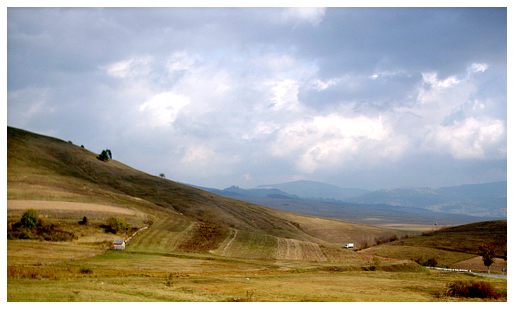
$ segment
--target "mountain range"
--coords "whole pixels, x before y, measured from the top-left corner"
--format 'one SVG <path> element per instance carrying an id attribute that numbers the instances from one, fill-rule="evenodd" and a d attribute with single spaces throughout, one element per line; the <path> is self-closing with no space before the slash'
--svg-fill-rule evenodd
<path id="1" fill-rule="evenodd" d="M 263 185 L 256 188 L 245 189 L 235 186 L 228 187 L 222 190 L 210 188 L 202 188 L 208 191 L 221 195 L 259 204 L 278 209 L 312 215 L 347 219 L 359 222 L 404 222 L 406 221 L 420 223 L 439 222 L 449 224 L 479 221 L 481 219 L 506 218 L 506 182 L 475 184 L 436 188 L 405 188 L 371 191 L 355 188 L 341 188 L 334 185 L 311 181 L 302 180 L 272 185 Z"/>

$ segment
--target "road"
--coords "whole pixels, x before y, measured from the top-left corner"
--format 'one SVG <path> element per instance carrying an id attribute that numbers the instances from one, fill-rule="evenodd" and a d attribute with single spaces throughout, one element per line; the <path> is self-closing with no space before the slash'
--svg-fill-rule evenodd
<path id="1" fill-rule="evenodd" d="M 436 270 L 444 272 L 457 272 L 471 274 L 477 276 L 487 277 L 491 278 L 502 279 L 506 280 L 508 275 L 504 274 L 491 274 L 483 273 L 471 272 L 470 270 L 462 269 L 452 269 L 448 268 L 432 267 L 425 267 L 429 269 Z"/>
<path id="2" fill-rule="evenodd" d="M 471 272 L 471 274 L 478 276 L 487 277 L 491 278 L 502 279 L 506 280 L 507 278 L 507 276 L 503 274 L 495 274 L 479 273 Z"/>

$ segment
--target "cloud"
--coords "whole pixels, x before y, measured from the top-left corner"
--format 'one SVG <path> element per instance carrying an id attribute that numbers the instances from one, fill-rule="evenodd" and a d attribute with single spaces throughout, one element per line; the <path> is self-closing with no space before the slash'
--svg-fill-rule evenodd
<path id="1" fill-rule="evenodd" d="M 364 165 L 372 165 L 378 160 L 394 160 L 401 156 L 406 145 L 402 137 L 393 135 L 391 129 L 387 127 L 382 117 L 348 116 L 333 113 L 291 123 L 278 131 L 277 138 L 272 146 L 272 154 L 278 157 L 285 157 L 296 161 L 297 166 L 301 172 L 313 173 L 319 169 L 326 169 L 341 168 L 347 164 L 361 160 L 370 160 Z"/>
<path id="2" fill-rule="evenodd" d="M 423 81 L 424 83 L 428 85 L 433 89 L 439 90 L 453 87 L 457 85 L 461 82 L 456 76 L 452 76 L 448 77 L 445 79 L 438 79 L 438 77 L 437 73 L 431 72 L 427 73 L 422 73 Z"/>
<path id="3" fill-rule="evenodd" d="M 195 144 L 193 143 L 186 148 L 180 160 L 172 164 L 179 173 L 183 173 L 189 177 L 198 177 L 205 180 L 211 177 L 231 175 L 241 162 L 240 156 L 221 151 L 217 151 L 211 146 L 203 144 Z"/>
<path id="4" fill-rule="evenodd" d="M 298 100 L 298 96 L 299 86 L 297 81 L 288 79 L 285 80 L 274 82 L 270 84 L 272 96 L 270 100 L 272 104 L 272 109 L 276 111 L 279 110 L 298 110 L 300 104 Z"/>
<path id="5" fill-rule="evenodd" d="M 505 130 L 503 122 L 496 119 L 487 119 L 468 118 L 446 126 L 439 126 L 428 135 L 427 140 L 430 149 L 445 153 L 448 152 L 456 159 L 480 159 L 501 158 L 505 156 L 504 138 Z"/>
<path id="6" fill-rule="evenodd" d="M 284 21 L 288 22 L 292 22 L 296 24 L 305 22 L 315 26 L 321 23 L 325 14 L 325 8 L 312 8 L 305 7 L 301 8 L 287 8 L 283 10 L 281 16 Z"/>
<path id="7" fill-rule="evenodd" d="M 168 126 L 174 122 L 182 108 L 190 104 L 190 100 L 188 97 L 170 92 L 163 92 L 153 96 L 139 106 L 139 111 L 145 115 L 150 127 L 159 127 Z"/>
<path id="8" fill-rule="evenodd" d="M 180 71 L 185 71 L 190 69 L 194 66 L 197 61 L 196 57 L 190 54 L 185 51 L 177 51 L 172 54 L 168 60 L 166 65 L 167 69 L 171 72 Z"/>
<path id="9" fill-rule="evenodd" d="M 485 72 L 488 68 L 489 66 L 487 64 L 483 63 L 473 63 L 470 67 L 471 72 L 476 73 L 481 73 Z"/>
<path id="10" fill-rule="evenodd" d="M 108 65 L 104 67 L 106 73 L 110 76 L 121 79 L 138 77 L 147 75 L 149 72 L 149 67 L 152 61 L 151 57 L 145 56 L 136 58 L 132 58 L 115 62 Z"/>
<path id="11" fill-rule="evenodd" d="M 36 119 L 43 118 L 57 111 L 57 107 L 51 103 L 53 94 L 50 88 L 29 88 L 11 92 L 8 95 L 8 100 L 10 104 L 10 107 L 8 111 L 8 117 L 20 125 L 27 125 Z"/>
<path id="12" fill-rule="evenodd" d="M 312 82 L 312 86 L 315 90 L 320 91 L 322 91 L 334 86 L 335 84 L 336 86 L 339 82 L 339 79 L 337 78 L 331 78 L 333 79 L 323 80 L 317 79 Z"/>
<path id="13" fill-rule="evenodd" d="M 450 168 L 438 179 L 465 179 L 465 175 L 500 175 L 499 171 L 486 173 L 495 160 L 505 162 L 506 128 L 506 82 L 505 9 L 400 9 L 332 8 L 250 9 L 196 8 L 117 9 L 10 9 L 8 13 L 8 124 L 40 132 L 55 132 L 58 137 L 78 141 L 90 147 L 109 147 L 125 162 L 143 170 L 162 172 L 180 181 L 218 186 L 235 184 L 246 177 L 248 185 L 300 178 L 331 179 L 339 185 L 371 184 L 380 174 L 355 184 L 348 171 L 371 174 L 382 166 L 395 167 L 397 178 L 413 172 L 404 162 L 415 162 L 430 172 L 426 157 L 435 156 L 442 166 L 452 166 L 460 161 L 475 162 L 473 167 L 456 172 Z"/>

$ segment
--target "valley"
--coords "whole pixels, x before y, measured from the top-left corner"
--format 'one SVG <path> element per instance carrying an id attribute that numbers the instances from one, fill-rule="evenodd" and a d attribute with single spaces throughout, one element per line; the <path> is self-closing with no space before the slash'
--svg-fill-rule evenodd
<path id="1" fill-rule="evenodd" d="M 68 142 L 8 126 L 7 210 L 8 235 L 12 235 L 24 212 L 29 209 L 37 210 L 41 225 L 72 234 L 75 238 L 65 241 L 49 241 L 28 232 L 27 239 L 13 237 L 7 241 L 7 301 L 459 301 L 464 299 L 444 294 L 448 283 L 458 280 L 478 280 L 490 283 L 502 295 L 497 300 L 506 301 L 506 279 L 478 278 L 468 274 L 443 273 L 425 268 L 414 261 L 423 252 L 422 258 L 436 256 L 444 266 L 467 265 L 477 271 L 484 271 L 476 261 L 478 256 L 472 244 L 462 242 L 462 237 L 479 237 L 482 242 L 497 241 L 499 246 L 506 244 L 506 220 L 430 232 L 430 236 L 419 235 L 427 226 L 413 225 L 408 219 L 403 222 L 382 220 L 382 225 L 354 221 L 350 215 L 347 220 L 297 213 L 294 207 L 285 211 L 226 197 L 139 171 L 115 160 L 101 161 L 96 158 L 97 154 Z M 111 250 L 112 240 L 126 239 L 136 231 L 147 227 L 126 243 L 126 249 L 121 251 Z M 108 232 L 106 225 L 112 217 L 128 225 L 116 233 Z M 344 243 L 356 243 L 356 250 L 342 248 Z"/>

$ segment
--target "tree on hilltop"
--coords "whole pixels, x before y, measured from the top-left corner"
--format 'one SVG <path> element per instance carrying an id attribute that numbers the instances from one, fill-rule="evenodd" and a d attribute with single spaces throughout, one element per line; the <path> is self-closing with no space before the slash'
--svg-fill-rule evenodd
<path id="1" fill-rule="evenodd" d="M 112 154 L 110 150 L 108 149 L 104 150 L 102 150 L 102 152 L 97 156 L 97 160 L 98 159 L 102 161 L 110 161 L 108 160 L 112 159 Z"/>

